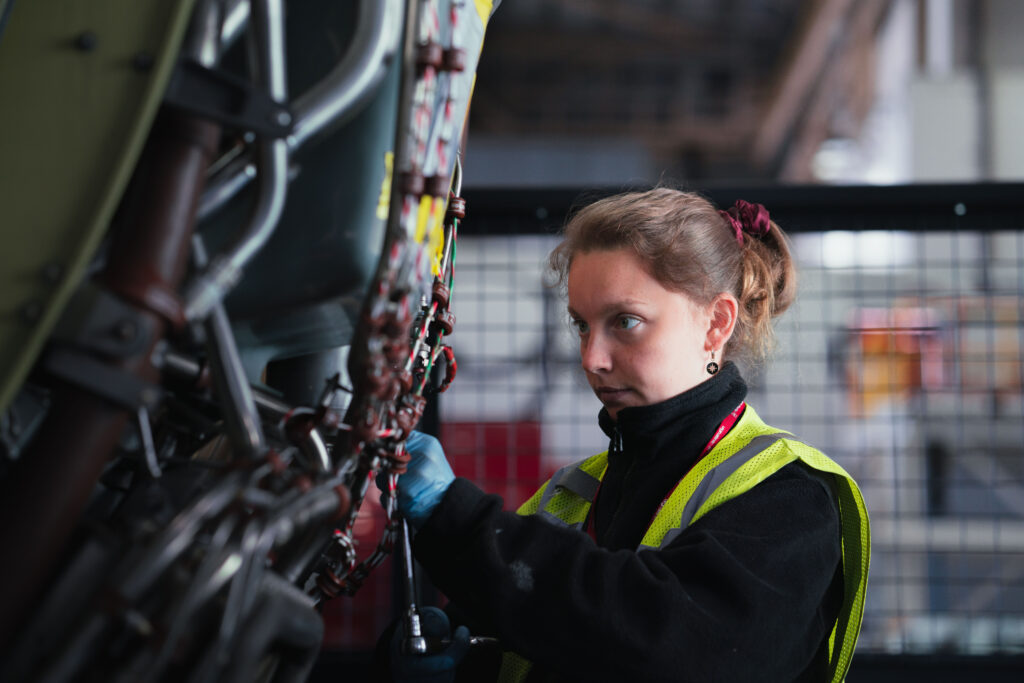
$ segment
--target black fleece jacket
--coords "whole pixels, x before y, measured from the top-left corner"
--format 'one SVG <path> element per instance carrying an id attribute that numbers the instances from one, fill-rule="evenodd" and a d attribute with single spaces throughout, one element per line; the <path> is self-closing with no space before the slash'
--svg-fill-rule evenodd
<path id="1" fill-rule="evenodd" d="M 634 552 L 659 504 L 692 466 L 719 424 L 746 396 L 746 386 L 733 364 L 725 364 L 719 375 L 674 398 L 655 405 L 623 409 L 615 422 L 602 410 L 600 425 L 612 438 L 608 469 L 594 508 L 597 544 L 586 534 L 502 510 L 502 499 L 482 492 L 467 480 L 457 478 L 415 540 L 415 554 L 437 587 L 452 600 L 452 613 L 464 615 L 475 634 L 497 636 L 505 646 L 536 663 L 530 680 L 635 681 L 827 681 L 827 642 L 842 596 L 839 514 L 827 483 L 814 472 L 794 462 L 746 493 L 712 510 L 660 551 Z M 460 668 L 459 680 L 493 680 L 497 658 L 477 653 Z"/>

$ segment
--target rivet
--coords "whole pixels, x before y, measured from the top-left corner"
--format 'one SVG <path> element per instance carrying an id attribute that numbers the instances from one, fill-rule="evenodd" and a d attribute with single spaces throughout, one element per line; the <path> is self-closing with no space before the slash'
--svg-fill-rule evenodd
<path id="1" fill-rule="evenodd" d="M 115 326 L 113 331 L 117 338 L 123 341 L 130 341 L 134 339 L 137 333 L 137 326 L 133 321 L 126 319 L 118 322 Z"/>
<path id="2" fill-rule="evenodd" d="M 954 213 L 958 216 L 963 216 L 967 213 L 967 209 L 965 203 L 959 202 L 954 207 Z"/>
<path id="3" fill-rule="evenodd" d="M 290 125 L 292 118 L 289 112 L 281 110 L 275 114 L 274 119 L 277 125 L 284 127 Z"/>
<path id="4" fill-rule="evenodd" d="M 76 38 L 74 43 L 76 48 L 84 52 L 91 52 L 95 50 L 98 44 L 98 39 L 95 33 L 87 30 L 79 34 Z"/>

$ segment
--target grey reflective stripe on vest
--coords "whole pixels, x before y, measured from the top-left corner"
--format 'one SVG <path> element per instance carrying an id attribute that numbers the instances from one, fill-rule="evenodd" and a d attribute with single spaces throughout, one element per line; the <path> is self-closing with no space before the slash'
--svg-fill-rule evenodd
<path id="1" fill-rule="evenodd" d="M 600 486 L 600 480 L 583 470 L 577 465 L 572 465 L 559 471 L 552 479 L 555 486 L 563 488 L 589 501 L 593 500 Z"/>
<path id="2" fill-rule="evenodd" d="M 696 514 L 717 488 L 741 467 L 782 438 L 791 437 L 790 433 L 781 432 L 755 437 L 744 447 L 708 472 L 702 479 L 684 507 L 680 527 L 674 527 L 665 534 L 658 548 L 664 547 L 670 543 L 689 526 Z M 640 546 L 637 550 L 654 550 L 652 546 Z"/>
<path id="3" fill-rule="evenodd" d="M 579 462 L 562 468 L 553 475 L 540 500 L 538 506 L 537 515 L 548 521 L 561 525 L 579 528 L 581 524 L 568 525 L 562 519 L 545 511 L 548 504 L 557 493 L 556 489 L 560 488 L 579 496 L 588 502 L 592 502 L 600 486 L 600 480 L 581 469 Z"/>

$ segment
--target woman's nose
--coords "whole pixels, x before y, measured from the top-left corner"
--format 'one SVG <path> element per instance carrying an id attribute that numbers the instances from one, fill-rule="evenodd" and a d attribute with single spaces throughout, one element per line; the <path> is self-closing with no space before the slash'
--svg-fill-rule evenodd
<path id="1" fill-rule="evenodd" d="M 595 374 L 611 370 L 611 356 L 607 347 L 607 342 L 601 338 L 601 335 L 592 332 L 581 338 L 580 345 L 582 367 L 587 372 Z"/>

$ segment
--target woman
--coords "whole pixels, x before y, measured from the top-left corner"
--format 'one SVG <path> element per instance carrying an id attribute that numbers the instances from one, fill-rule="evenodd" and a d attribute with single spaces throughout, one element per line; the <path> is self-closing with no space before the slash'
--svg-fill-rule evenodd
<path id="1" fill-rule="evenodd" d="M 771 319 L 787 309 L 795 294 L 795 272 L 784 235 L 762 206 L 740 201 L 726 213 L 695 194 L 660 188 L 606 198 L 582 209 L 570 221 L 549 262 L 568 289 L 568 312 L 579 335 L 581 362 L 588 381 L 603 405 L 598 421 L 610 440 L 608 451 L 560 471 L 514 514 L 503 512 L 501 500 L 452 475 L 437 441 L 417 434 L 409 440 L 411 467 L 400 479 L 399 507 L 417 529 L 414 552 L 434 582 L 477 632 L 497 635 L 504 651 L 488 665 L 484 655 L 467 658 L 458 674 L 468 680 L 704 681 L 840 681 L 844 677 L 860 625 L 868 561 L 868 519 L 857 485 L 837 464 L 789 434 L 765 425 L 744 401 L 747 388 L 731 358 L 761 361 L 772 340 Z M 466 630 L 459 629 L 449 652 L 420 663 L 441 668 L 456 663 L 465 647 Z M 397 668 L 416 672 L 416 660 L 398 658 Z"/>

